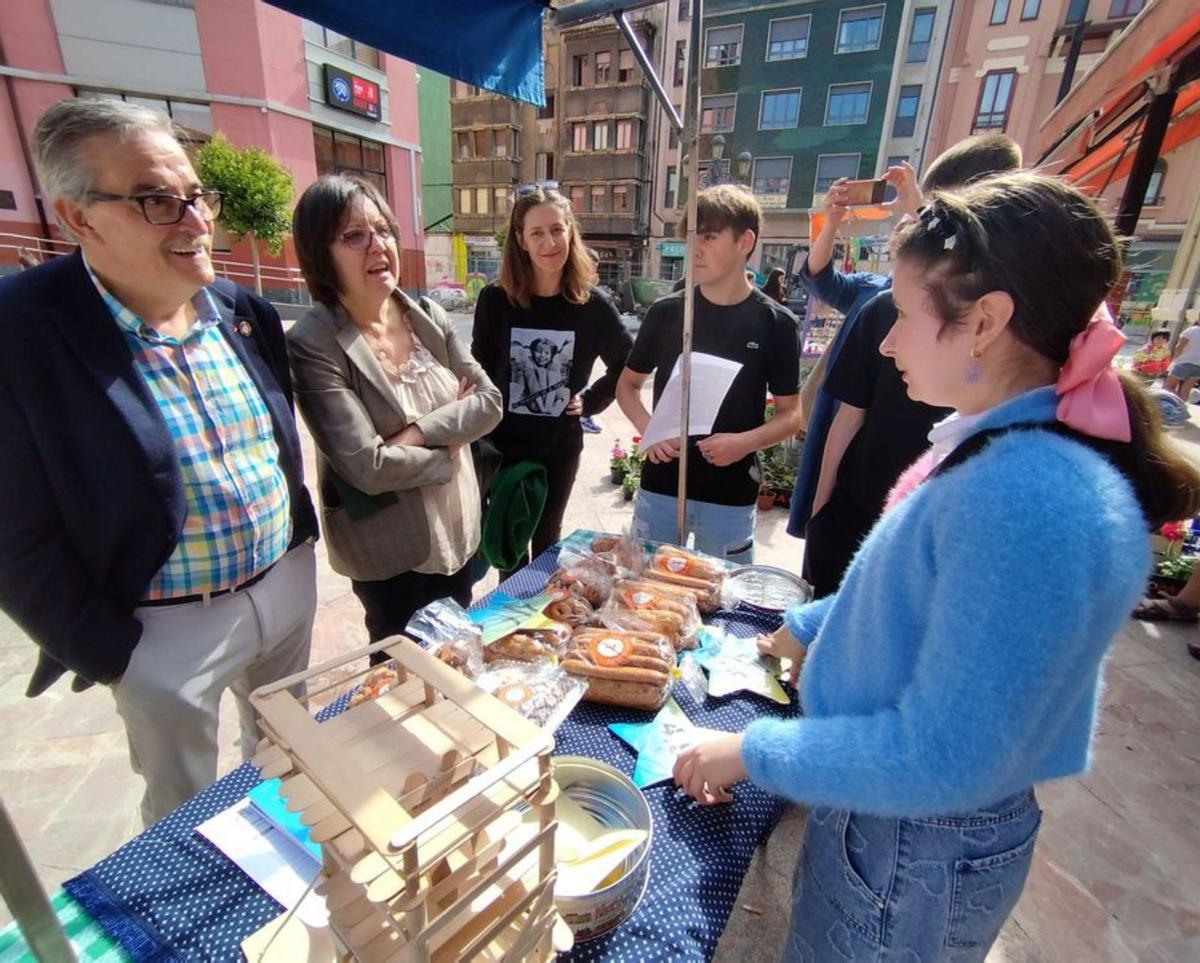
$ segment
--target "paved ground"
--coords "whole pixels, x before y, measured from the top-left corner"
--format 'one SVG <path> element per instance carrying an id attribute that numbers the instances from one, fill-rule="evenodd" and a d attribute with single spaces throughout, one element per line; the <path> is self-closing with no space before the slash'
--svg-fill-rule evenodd
<path id="1" fill-rule="evenodd" d="M 1113 645 L 1091 772 L 1038 790 L 1045 816 L 1029 884 L 988 963 L 1039 961 L 1192 961 L 1200 959 L 1200 663 L 1186 655 L 1185 642 L 1195 630 L 1130 622 Z M 34 658 L 34 645 L 0 614 L 0 731 L 6 735 L 0 754 L 0 792 L 48 890 L 100 859 L 138 831 L 139 782 L 129 769 L 121 727 L 106 689 L 72 694 L 64 679 L 36 701 L 22 696 Z M 725 963 L 776 960 L 786 931 L 791 879 L 803 824 L 803 810 L 792 808 L 755 859 L 716 957 Z M 631 510 L 607 479 L 607 453 L 616 437 L 628 444 L 631 431 L 615 407 L 599 418 L 605 433 L 586 437 L 585 455 L 566 526 L 616 531 L 628 524 Z M 328 568 L 322 552 L 314 659 L 324 659 L 365 642 L 360 609 L 346 581 Z M 759 514 L 759 561 L 799 569 L 802 544 L 786 536 L 783 510 Z M 221 733 L 223 773 L 236 764 L 234 712 L 227 704 Z M 1180 437 L 1200 457 L 1200 429 L 1188 426 Z"/>

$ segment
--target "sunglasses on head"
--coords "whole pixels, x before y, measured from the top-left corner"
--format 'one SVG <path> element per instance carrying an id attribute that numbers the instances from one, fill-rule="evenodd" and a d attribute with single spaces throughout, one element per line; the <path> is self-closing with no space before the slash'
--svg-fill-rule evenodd
<path id="1" fill-rule="evenodd" d="M 557 190 L 559 187 L 559 182 L 552 180 L 519 185 L 514 190 L 516 198 L 520 198 L 528 196 L 540 190 Z"/>

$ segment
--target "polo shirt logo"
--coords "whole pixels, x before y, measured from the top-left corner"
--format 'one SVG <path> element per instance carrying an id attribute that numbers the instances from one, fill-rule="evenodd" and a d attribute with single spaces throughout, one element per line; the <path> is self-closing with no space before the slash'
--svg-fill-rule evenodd
<path id="1" fill-rule="evenodd" d="M 755 341 L 751 341 L 746 344 L 746 348 L 753 350 L 759 350 L 759 343 Z"/>

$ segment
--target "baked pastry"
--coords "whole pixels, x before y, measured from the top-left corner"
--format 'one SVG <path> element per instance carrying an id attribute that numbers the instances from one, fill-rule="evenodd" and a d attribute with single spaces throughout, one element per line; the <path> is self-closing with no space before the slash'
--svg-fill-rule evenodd
<path id="1" fill-rule="evenodd" d="M 484 647 L 484 663 L 488 664 L 503 660 L 509 660 L 527 662 L 553 659 L 560 653 L 570 639 L 571 632 L 569 627 L 563 624 L 556 623 L 549 627 L 538 629 L 522 629 L 506 635 Z"/>
<path id="2" fill-rule="evenodd" d="M 549 604 L 544 611 L 547 616 L 554 620 L 574 627 L 591 621 L 595 614 L 595 610 L 591 603 L 585 598 L 567 591 L 563 591 L 560 596 Z"/>
<path id="3" fill-rule="evenodd" d="M 589 682 L 584 698 L 590 701 L 631 708 L 652 709 L 661 706 L 670 690 L 674 671 L 674 650 L 670 640 L 655 632 L 619 631 L 603 628 L 579 628 L 573 634 L 570 646 L 561 664 L 563 670 Z"/>
<path id="4" fill-rule="evenodd" d="M 375 668 L 368 672 L 360 686 L 351 697 L 348 707 L 352 708 L 365 702 L 375 700 L 399 683 L 399 676 L 393 664 L 389 663 Z"/>

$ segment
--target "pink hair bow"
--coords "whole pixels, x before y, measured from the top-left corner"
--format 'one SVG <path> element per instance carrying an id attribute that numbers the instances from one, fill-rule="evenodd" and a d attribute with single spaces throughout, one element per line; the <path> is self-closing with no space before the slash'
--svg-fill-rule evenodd
<path id="1" fill-rule="evenodd" d="M 1056 412 L 1057 419 L 1071 428 L 1095 438 L 1127 442 L 1131 440 L 1130 416 L 1122 384 L 1112 365 L 1112 360 L 1125 342 L 1125 337 L 1114 325 L 1107 306 L 1102 304 L 1085 329 L 1072 340 L 1067 361 L 1061 370 L 1056 386 L 1059 401 Z"/>

